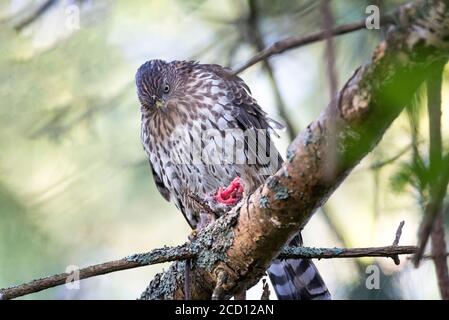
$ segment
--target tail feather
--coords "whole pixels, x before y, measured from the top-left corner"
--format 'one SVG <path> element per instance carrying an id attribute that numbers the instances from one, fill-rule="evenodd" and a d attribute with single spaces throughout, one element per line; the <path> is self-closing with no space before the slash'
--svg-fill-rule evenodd
<path id="1" fill-rule="evenodd" d="M 331 296 L 315 265 L 314 265 L 312 261 L 303 259 L 290 259 L 286 260 L 274 260 L 269 269 L 267 270 L 277 296 L 281 300 L 330 300 Z"/>
<path id="2" fill-rule="evenodd" d="M 316 267 L 311 260 L 305 259 L 288 259 L 284 260 L 276 259 L 272 263 L 268 270 L 269 276 L 277 296 L 281 300 L 330 300 L 331 296 L 327 288 Z M 289 245 L 300 245 L 302 242 L 300 237 L 296 237 Z"/>

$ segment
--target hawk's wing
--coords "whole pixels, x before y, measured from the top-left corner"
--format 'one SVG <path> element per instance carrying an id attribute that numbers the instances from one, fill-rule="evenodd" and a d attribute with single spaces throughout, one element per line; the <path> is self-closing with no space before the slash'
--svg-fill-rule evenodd
<path id="1" fill-rule="evenodd" d="M 282 158 L 275 148 L 273 148 L 273 154 L 269 154 L 272 142 L 269 134 L 277 134 L 274 129 L 280 129 L 285 127 L 282 124 L 268 117 L 252 96 L 249 88 L 241 78 L 235 75 L 229 70 L 217 65 L 206 65 L 208 70 L 211 70 L 225 82 L 227 89 L 227 97 L 232 107 L 231 115 L 226 119 L 231 127 L 233 122 L 237 128 L 244 130 L 253 129 L 259 129 L 266 130 L 265 141 L 261 142 L 258 140 L 251 140 L 247 145 L 248 153 L 253 156 L 260 162 L 266 162 L 258 157 L 263 154 L 268 156 L 275 157 L 270 163 L 261 165 L 265 167 L 270 167 L 267 172 L 273 173 L 279 169 L 283 162 Z"/>
<path id="2" fill-rule="evenodd" d="M 270 133 L 275 133 L 274 129 L 281 129 L 285 127 L 282 124 L 270 118 L 266 114 L 257 103 L 257 102 L 251 95 L 251 91 L 244 81 L 239 77 L 233 74 L 231 70 L 222 67 L 218 65 L 211 64 L 209 65 L 204 65 L 207 69 L 212 71 L 223 80 L 227 87 L 228 98 L 234 107 L 233 114 L 241 127 L 243 129 L 255 128 L 256 129 L 266 129 L 270 131 Z"/>
<path id="3" fill-rule="evenodd" d="M 168 201 L 170 201 L 170 191 L 168 190 L 163 182 L 163 181 L 155 171 L 151 163 L 151 161 L 149 161 L 150 167 L 153 175 L 154 181 L 158 190 L 164 198 Z"/>

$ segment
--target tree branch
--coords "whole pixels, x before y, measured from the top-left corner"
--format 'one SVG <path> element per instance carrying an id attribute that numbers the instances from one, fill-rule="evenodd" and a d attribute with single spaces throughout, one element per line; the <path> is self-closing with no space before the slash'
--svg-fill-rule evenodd
<path id="1" fill-rule="evenodd" d="M 396 161 L 397 160 L 409 151 L 412 147 L 412 145 L 409 145 L 407 146 L 395 155 L 388 159 L 373 163 L 374 164 L 370 165 L 368 169 L 373 170 L 377 170 Z"/>
<path id="2" fill-rule="evenodd" d="M 168 247 L 152 250 L 150 253 L 133 255 L 122 259 L 94 265 L 78 270 L 79 280 L 114 272 L 155 264 L 191 258 L 193 256 L 188 245 L 186 244 L 176 247 Z M 0 289 L 0 300 L 5 299 L 11 299 L 37 292 L 53 287 L 67 283 L 67 279 L 73 279 L 74 272 L 68 273 L 66 272 L 34 280 L 30 282 L 13 287 Z"/>
<path id="3" fill-rule="evenodd" d="M 284 122 L 286 127 L 287 133 L 290 141 L 294 139 L 296 135 L 295 127 L 288 115 L 287 108 L 284 99 L 283 99 L 278 85 L 276 80 L 272 65 L 266 58 L 263 62 L 263 66 L 266 71 L 268 75 L 269 80 L 272 87 L 276 104 L 277 110 L 280 116 Z M 249 11 L 248 24 L 251 41 L 254 47 L 258 51 L 262 51 L 265 46 L 261 31 L 259 27 L 259 15 L 257 5 L 257 1 L 253 0 L 248 0 Z"/>
<path id="4" fill-rule="evenodd" d="M 297 247 L 287 247 L 280 253 L 279 258 L 283 259 L 292 258 L 313 259 L 311 258 L 320 259 L 347 258 L 372 257 L 391 257 L 406 254 L 412 254 L 416 252 L 417 248 L 416 246 L 398 246 L 390 245 L 392 246 L 377 247 L 355 248 L 348 249 L 342 248 L 319 248 Z"/>
<path id="5" fill-rule="evenodd" d="M 374 148 L 387 128 L 409 102 L 436 62 L 447 62 L 449 43 L 449 0 L 429 0 L 403 6 L 398 12 L 397 25 L 391 27 L 385 41 L 379 45 L 370 62 L 359 68 L 324 112 L 295 139 L 288 149 L 286 161 L 278 172 L 272 176 L 250 196 L 229 212 L 199 232 L 193 244 L 202 248 L 200 255 L 193 263 L 191 282 L 191 299 L 210 299 L 214 291 L 223 299 L 252 286 L 261 278 L 273 259 L 277 257 L 284 244 L 304 226 L 314 213 L 327 199 L 365 155 Z M 167 272 L 157 275 L 142 295 L 143 299 L 184 299 L 182 264 L 176 261 Z M 336 163 L 328 163 L 327 152 L 330 143 L 335 143 L 337 151 Z M 219 274 L 221 283 L 216 287 Z"/>
<path id="6" fill-rule="evenodd" d="M 447 261 L 447 246 L 445 241 L 445 237 L 444 222 L 442 212 L 436 217 L 434 227 L 431 234 L 432 251 L 433 261 L 435 265 L 437 280 L 442 300 L 449 300 L 449 275 Z"/>
<path id="7" fill-rule="evenodd" d="M 329 96 L 331 100 L 338 91 L 338 79 L 336 69 L 336 52 L 334 40 L 332 31 L 334 27 L 335 22 L 334 17 L 331 6 L 330 0 L 322 0 L 321 7 L 321 15 L 322 21 L 323 31 L 325 35 L 325 39 L 326 50 L 325 52 L 327 68 L 327 72 L 329 83 L 329 88 L 330 92 Z"/>
<path id="8" fill-rule="evenodd" d="M 418 235 L 418 250 L 414 257 L 414 263 L 417 267 L 422 257 L 430 235 L 434 224 L 435 219 L 441 211 L 444 198 L 446 194 L 447 187 L 449 183 L 449 153 L 442 159 L 442 169 L 439 178 L 434 182 L 433 191 L 430 195 L 430 199 L 425 207 L 424 216 L 419 228 Z"/>
<path id="9" fill-rule="evenodd" d="M 90 266 L 79 270 L 79 280 L 115 272 L 161 263 L 179 260 L 195 259 L 199 254 L 187 243 L 180 246 L 155 249 L 147 253 L 137 254 L 117 260 L 112 261 Z M 360 248 L 324 248 L 302 247 L 287 247 L 283 248 L 280 254 L 280 258 L 296 258 L 319 259 L 344 258 L 375 257 L 391 257 L 395 255 L 414 254 L 418 248 L 413 246 L 386 246 L 384 247 Z M 73 279 L 74 272 L 58 274 L 39 279 L 26 283 L 8 288 L 4 288 L 0 289 L 0 300 L 5 299 L 12 299 L 34 293 L 67 283 L 69 279 Z"/>
<path id="10" fill-rule="evenodd" d="M 249 60 L 234 70 L 234 74 L 239 74 L 253 65 L 274 55 L 280 54 L 286 51 L 310 44 L 316 42 L 324 40 L 330 36 L 337 36 L 360 30 L 366 27 L 365 20 L 351 23 L 335 27 L 330 30 L 323 30 L 304 36 L 293 36 L 276 42 L 270 46 L 262 50 L 249 59 Z M 394 15 L 386 15 L 381 18 L 381 23 L 386 24 L 392 21 L 391 17 Z"/>
<path id="11" fill-rule="evenodd" d="M 14 26 L 14 29 L 19 32 L 32 23 L 38 19 L 43 15 L 50 9 L 59 2 L 57 1 L 59 0 L 46 0 L 31 14 L 26 18 L 25 19 Z"/>
<path id="12" fill-rule="evenodd" d="M 429 146 L 430 168 L 429 167 L 431 185 L 430 188 L 432 194 L 438 191 L 433 189 L 435 185 L 433 182 L 437 180 L 438 175 L 441 170 L 442 150 L 441 119 L 441 108 L 442 78 L 444 66 L 443 64 L 429 79 L 427 83 L 428 112 L 429 118 L 429 135 L 430 141 Z M 442 299 L 449 300 L 449 274 L 447 262 L 445 255 L 447 248 L 445 239 L 445 235 L 443 213 L 443 200 L 439 205 L 439 211 L 436 216 L 431 234 L 431 239 L 432 253 L 435 257 L 433 260 L 435 266 L 438 283 Z"/>

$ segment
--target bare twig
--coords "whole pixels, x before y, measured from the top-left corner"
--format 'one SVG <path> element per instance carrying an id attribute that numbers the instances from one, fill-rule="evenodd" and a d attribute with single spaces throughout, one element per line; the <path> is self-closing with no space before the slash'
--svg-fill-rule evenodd
<path id="1" fill-rule="evenodd" d="M 395 241 L 394 239 L 393 246 L 398 246 L 400 239 L 400 238 L 402 234 L 402 230 L 405 223 L 404 221 L 401 221 L 396 232 Z"/>
<path id="2" fill-rule="evenodd" d="M 370 170 L 376 170 L 381 168 L 394 162 L 409 151 L 412 147 L 412 145 L 409 145 L 406 147 L 397 154 L 393 156 L 392 157 L 382 161 L 376 162 L 369 167 Z"/>
<path id="3" fill-rule="evenodd" d="M 400 239 L 400 238 L 402 234 L 402 230 L 405 223 L 406 222 L 402 221 L 401 222 L 396 232 L 395 241 L 394 239 L 393 246 L 398 246 Z M 400 264 L 400 260 L 398 255 L 393 255 L 392 258 L 395 264 L 398 265 Z"/>
<path id="4" fill-rule="evenodd" d="M 327 73 L 329 81 L 329 86 L 330 94 L 329 98 L 332 99 L 338 90 L 338 80 L 336 70 L 336 54 L 335 45 L 333 37 L 332 30 L 334 27 L 334 17 L 331 6 L 330 0 L 323 0 L 321 6 L 321 10 L 322 22 L 323 30 L 325 34 L 326 51 L 327 69 Z"/>
<path id="5" fill-rule="evenodd" d="M 432 254 L 422 255 L 422 260 L 427 259 L 435 259 L 436 257 L 436 256 Z M 447 257 L 445 258 L 449 257 L 449 252 L 447 252 L 441 255 L 438 256 L 440 257 Z M 413 257 L 407 257 L 407 259 L 412 260 L 413 260 Z"/>
<path id="6" fill-rule="evenodd" d="M 417 246 L 386 246 L 382 247 L 355 248 L 350 249 L 340 248 L 319 248 L 297 247 L 288 247 L 283 250 L 280 255 L 279 258 L 283 259 L 294 258 L 313 259 L 312 258 L 320 259 L 343 258 L 375 257 L 392 257 L 396 255 L 409 254 L 414 254 L 417 250 Z"/>
<path id="7" fill-rule="evenodd" d="M 281 118 L 284 122 L 286 127 L 288 136 L 290 141 L 294 139 L 296 135 L 295 127 L 290 119 L 287 112 L 287 108 L 284 99 L 283 99 L 276 80 L 273 68 L 269 60 L 263 60 L 263 66 L 267 73 L 269 78 L 270 83 L 272 87 L 277 109 Z M 257 51 L 262 51 L 265 46 L 261 31 L 259 25 L 259 14 L 257 6 L 257 1 L 253 0 L 248 0 L 249 11 L 249 15 L 247 20 L 248 24 L 248 31 L 250 40 L 252 44 Z"/>
<path id="8" fill-rule="evenodd" d="M 272 45 L 259 52 L 243 64 L 235 69 L 234 73 L 238 74 L 257 63 L 274 55 L 280 54 L 288 50 L 296 48 L 326 39 L 328 33 L 325 31 L 319 31 L 306 36 L 293 36 L 276 42 Z M 345 34 L 365 28 L 365 19 L 360 21 L 351 23 L 335 27 L 330 32 L 331 36 L 336 36 Z M 381 18 L 381 23 L 385 24 L 391 20 L 391 16 L 385 16 Z"/>

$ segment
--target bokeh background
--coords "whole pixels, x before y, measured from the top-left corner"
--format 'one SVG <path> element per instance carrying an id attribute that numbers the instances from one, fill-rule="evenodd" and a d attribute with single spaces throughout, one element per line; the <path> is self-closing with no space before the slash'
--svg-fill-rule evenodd
<path id="1" fill-rule="evenodd" d="M 291 35 L 305 35 L 323 28 L 323 15 L 319 1 L 298 0 L 294 1 L 184 0 L 151 1 L 145 0 L 58 0 L 54 1 L 0 0 L 0 287 L 5 287 L 66 270 L 68 266 L 85 266 L 119 258 L 158 247 L 183 243 L 190 231 L 182 215 L 156 191 L 140 140 L 140 112 L 134 85 L 134 74 L 139 65 L 150 59 L 181 60 L 190 59 L 236 67 L 257 51 L 257 36 L 264 46 Z M 410 159 L 411 117 L 404 113 L 394 123 L 380 144 L 354 171 L 327 203 L 310 221 L 303 234 L 307 246 L 344 247 L 382 246 L 391 244 L 400 220 L 406 220 L 401 244 L 415 244 L 421 209 L 416 191 L 409 185 L 404 167 Z M 241 74 L 262 107 L 274 118 L 283 121 L 283 111 L 297 133 L 317 116 L 330 100 L 328 58 L 325 42 L 319 42 L 270 58 L 270 70 L 260 63 Z M 404 256 L 399 267 L 390 259 L 336 259 L 316 262 L 335 299 L 436 299 L 439 295 L 432 261 L 426 261 L 416 270 Z M 25 299 L 136 299 L 151 279 L 167 265 L 156 265 L 111 274 L 81 281 L 79 290 L 69 290 L 63 286 L 25 297 Z M 371 57 L 372 51 L 384 34 L 378 30 L 362 30 L 335 38 L 335 69 L 339 88 L 358 66 Z M 365 9 L 370 3 L 379 5 L 382 13 L 405 1 L 331 1 L 331 10 L 335 26 L 366 18 Z M 366 266 L 378 265 L 382 273 L 379 290 L 367 290 L 366 285 Z M 426 114 L 418 110 L 414 121 L 419 123 L 418 140 L 427 140 Z M 283 155 L 289 142 L 289 134 L 284 131 L 276 142 Z M 260 298 L 260 285 L 249 292 L 249 298 Z M 443 88 L 443 107 L 447 115 L 448 89 Z M 371 167 L 393 157 L 397 158 L 376 170 Z M 443 128 L 446 138 L 449 130 L 446 116 Z M 256 14 L 250 10 L 255 2 Z"/>

